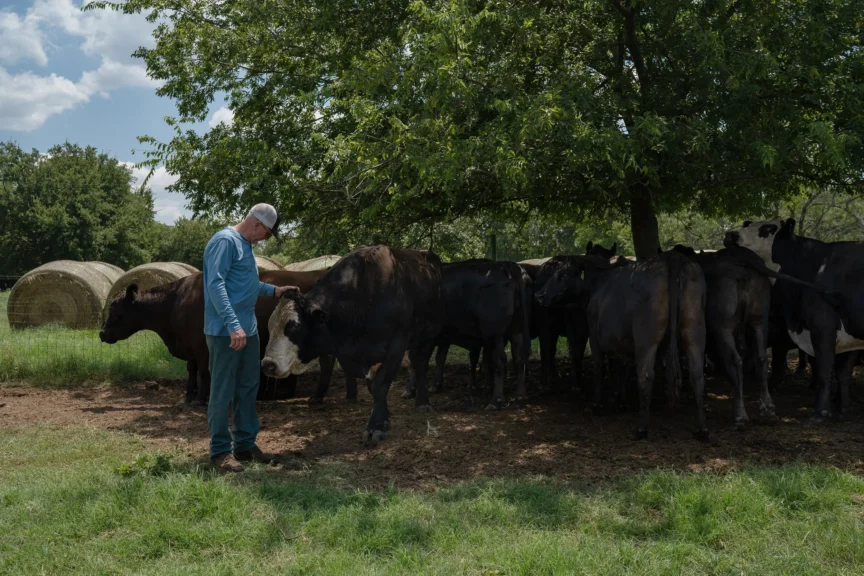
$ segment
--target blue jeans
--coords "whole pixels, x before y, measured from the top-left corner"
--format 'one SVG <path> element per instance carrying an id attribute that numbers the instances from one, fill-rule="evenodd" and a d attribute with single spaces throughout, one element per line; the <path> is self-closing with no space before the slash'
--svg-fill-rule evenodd
<path id="1" fill-rule="evenodd" d="M 246 451 L 254 446 L 260 427 L 255 404 L 260 382 L 260 346 L 259 335 L 247 336 L 245 347 L 239 351 L 231 350 L 229 337 L 205 335 L 209 353 L 209 368 L 211 375 L 211 389 L 208 410 L 208 423 L 210 435 L 210 457 L 232 451 L 232 440 L 234 452 Z M 229 427 L 229 406 L 233 407 L 234 425 L 233 434 Z"/>

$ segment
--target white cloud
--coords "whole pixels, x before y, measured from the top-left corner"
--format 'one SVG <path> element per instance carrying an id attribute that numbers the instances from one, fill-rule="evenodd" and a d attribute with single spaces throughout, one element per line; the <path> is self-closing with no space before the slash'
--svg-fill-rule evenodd
<path id="1" fill-rule="evenodd" d="M 43 67 L 48 64 L 48 58 L 43 47 L 44 38 L 42 32 L 39 28 L 37 19 L 29 14 L 21 19 L 18 14 L 8 11 L 0 11 L 0 62 L 8 64 L 15 64 L 20 61 L 32 60 Z"/>
<path id="2" fill-rule="evenodd" d="M 219 124 L 223 123 L 230 127 L 233 124 L 234 114 L 231 109 L 223 106 L 216 111 L 209 122 L 210 128 L 213 128 Z"/>
<path id="3" fill-rule="evenodd" d="M 0 129 L 23 131 L 30 131 L 42 126 L 48 117 L 68 110 L 89 99 L 89 95 L 78 85 L 65 78 L 52 74 L 48 76 L 40 76 L 27 72 L 15 75 L 11 75 L 0 66 Z"/>
<path id="4" fill-rule="evenodd" d="M 57 31 L 82 39 L 81 50 L 87 55 L 99 57 L 102 61 L 97 69 L 83 72 L 78 82 L 56 75 L 40 76 L 28 71 L 13 76 L 0 66 L 0 130 L 30 131 L 41 127 L 48 118 L 88 101 L 95 95 L 109 97 L 111 91 L 123 88 L 156 88 L 160 83 L 147 76 L 145 66 L 130 56 L 139 46 L 153 46 L 152 31 L 155 26 L 139 14 L 128 15 L 109 10 L 81 11 L 82 2 L 70 0 L 35 0 L 23 18 L 14 12 L 0 11 L 0 63 L 12 64 L 29 59 L 43 66 L 48 64 L 48 55 L 52 46 L 47 38 Z"/>
<path id="5" fill-rule="evenodd" d="M 129 87 L 156 88 L 160 83 L 148 77 L 143 66 L 131 64 L 122 64 L 106 57 L 97 70 L 84 72 L 78 86 L 89 96 L 97 93 L 103 97 L 109 97 L 109 92 L 121 88 Z"/>
<path id="6" fill-rule="evenodd" d="M 164 167 L 159 167 L 154 172 L 147 184 L 152 192 L 154 201 L 155 219 L 161 223 L 172 224 L 180 217 L 191 217 L 191 212 L 185 208 L 185 197 L 178 193 L 169 192 L 166 188 L 178 180 L 178 176 L 168 173 Z M 150 170 L 149 168 L 135 168 L 132 163 L 123 162 L 132 169 L 132 173 L 139 185 L 143 182 Z"/>

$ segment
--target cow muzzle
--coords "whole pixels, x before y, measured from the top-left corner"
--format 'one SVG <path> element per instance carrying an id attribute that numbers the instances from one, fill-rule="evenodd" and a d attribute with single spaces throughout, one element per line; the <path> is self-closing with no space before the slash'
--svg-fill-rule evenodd
<path id="1" fill-rule="evenodd" d="M 272 377 L 282 377 L 279 370 L 278 364 L 273 360 L 265 357 L 261 363 L 261 368 L 265 375 Z"/>
<path id="2" fill-rule="evenodd" d="M 723 242 L 724 246 L 728 248 L 734 247 L 739 245 L 740 239 L 740 233 L 736 231 L 730 231 L 725 234 Z"/>

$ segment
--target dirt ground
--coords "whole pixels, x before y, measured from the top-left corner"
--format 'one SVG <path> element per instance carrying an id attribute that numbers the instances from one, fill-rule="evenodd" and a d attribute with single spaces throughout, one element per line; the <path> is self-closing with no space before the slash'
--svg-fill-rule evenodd
<path id="1" fill-rule="evenodd" d="M 694 415 L 692 400 L 685 400 L 671 413 L 657 397 L 650 440 L 633 442 L 631 435 L 637 424 L 637 411 L 592 415 L 583 400 L 570 401 L 566 393 L 535 399 L 525 408 L 511 407 L 492 413 L 483 410 L 483 398 L 466 396 L 467 366 L 451 366 L 447 378 L 448 392 L 431 397 L 435 413 L 414 412 L 413 401 L 400 399 L 406 375 L 401 374 L 390 394 L 392 428 L 385 442 L 376 447 L 365 447 L 360 440 L 371 409 L 371 398 L 362 385 L 358 404 L 344 403 L 344 380 L 336 373 L 330 395 L 322 406 L 307 406 L 306 397 L 313 391 L 317 374 L 301 375 L 296 399 L 257 404 L 262 425 L 259 444 L 264 450 L 285 454 L 286 467 L 337 462 L 350 469 L 353 484 L 370 487 L 395 486 L 421 488 L 479 477 L 508 477 L 541 474 L 567 480 L 577 479 L 600 480 L 660 467 L 681 470 L 728 470 L 750 463 L 773 464 L 801 461 L 832 465 L 864 475 L 864 399 L 858 388 L 852 390 L 853 410 L 845 422 L 815 425 L 808 418 L 813 396 L 808 389 L 809 377 L 787 375 L 785 389 L 775 395 L 778 420 L 759 423 L 757 391 L 747 393 L 747 409 L 752 424 L 745 432 L 729 430 L 731 401 L 726 380 L 708 377 L 707 414 L 712 438 L 709 444 L 692 438 Z M 0 388 L 0 428 L 42 422 L 63 426 L 84 424 L 143 435 L 159 449 L 179 450 L 204 461 L 208 442 L 205 410 L 183 408 L 183 381 L 161 381 L 93 389 L 49 390 L 12 386 Z M 530 365 L 529 387 L 539 379 L 539 363 Z M 567 365 L 562 361 L 563 378 L 569 383 Z M 586 375 L 590 377 L 590 359 L 585 364 Z"/>

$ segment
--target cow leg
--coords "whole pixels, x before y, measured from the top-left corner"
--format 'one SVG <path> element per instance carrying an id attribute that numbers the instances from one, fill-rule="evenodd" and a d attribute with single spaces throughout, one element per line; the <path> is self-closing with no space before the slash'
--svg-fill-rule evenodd
<path id="1" fill-rule="evenodd" d="M 187 380 L 185 404 L 189 405 L 196 396 L 198 388 L 198 375 L 197 362 L 194 360 L 187 360 L 186 364 L 187 370 Z"/>
<path id="2" fill-rule="evenodd" d="M 718 356 L 732 386 L 733 414 L 733 429 L 743 429 L 749 420 L 746 412 L 743 395 L 743 362 L 737 350 L 733 331 L 724 325 L 714 331 L 714 341 Z"/>
<path id="3" fill-rule="evenodd" d="M 754 345 L 753 355 L 754 355 L 760 386 L 760 417 L 765 418 L 773 418 L 776 416 L 775 411 L 775 406 L 769 389 L 768 378 L 768 371 L 766 349 L 767 330 L 763 322 L 750 322 L 750 328 Z"/>
<path id="4" fill-rule="evenodd" d="M 481 354 L 482 346 L 477 346 L 470 349 L 469 348 L 470 382 L 471 390 L 477 390 L 477 385 L 476 379 L 477 373 L 477 369 Z"/>
<path id="5" fill-rule="evenodd" d="M 407 338 L 403 335 L 399 335 L 391 341 L 383 363 L 375 374 L 371 383 L 371 390 L 373 398 L 373 406 L 364 436 L 364 443 L 376 443 L 384 439 L 386 430 L 390 428 L 389 411 L 387 403 L 387 396 L 391 383 L 398 373 L 407 344 Z"/>
<path id="6" fill-rule="evenodd" d="M 308 398 L 308 404 L 321 404 L 328 391 L 335 362 L 335 357 L 331 355 L 323 355 L 319 358 L 320 372 L 317 388 L 314 395 Z"/>
<path id="7" fill-rule="evenodd" d="M 834 355 L 835 337 L 832 331 L 820 331 L 819 333 L 811 332 L 811 339 L 815 353 L 814 360 L 812 383 L 816 390 L 816 400 L 815 413 L 816 423 L 831 416 L 830 405 L 831 380 L 834 364 Z"/>
<path id="8" fill-rule="evenodd" d="M 499 336 L 493 336 L 485 341 L 484 346 L 486 351 L 488 374 L 487 379 L 494 380 L 494 387 L 490 402 L 485 409 L 490 410 L 497 410 L 503 405 L 504 399 L 504 376 L 506 360 L 503 337 Z"/>
<path id="9" fill-rule="evenodd" d="M 808 356 L 805 351 L 799 348 L 798 351 L 798 357 L 799 355 L 798 363 L 796 369 L 796 375 L 802 375 L 806 374 L 807 367 L 808 363 Z"/>
<path id="10" fill-rule="evenodd" d="M 436 374 L 435 379 L 429 387 L 429 393 L 433 394 L 445 391 L 444 390 L 444 374 L 446 361 L 450 346 L 448 342 L 444 344 L 439 344 L 437 350 L 435 358 L 436 364 Z"/>
<path id="11" fill-rule="evenodd" d="M 853 378 L 853 373 L 858 357 L 858 351 L 851 352 L 840 354 L 835 357 L 835 371 L 837 386 L 837 390 L 835 396 L 836 418 L 840 420 L 844 419 L 850 407 L 849 385 Z"/>
<path id="12" fill-rule="evenodd" d="M 210 392 L 211 377 L 209 369 L 209 366 L 202 366 L 199 362 L 198 383 L 198 397 L 196 402 L 200 406 L 205 406 L 208 404 Z"/>
<path id="13" fill-rule="evenodd" d="M 551 382 L 555 374 L 555 363 L 554 358 L 557 338 L 545 331 L 539 336 L 540 345 L 541 367 L 541 375 L 538 390 L 542 395 L 551 389 Z M 488 356 L 488 349 L 485 354 Z"/>
<path id="14" fill-rule="evenodd" d="M 647 438 L 650 421 L 650 408 L 653 392 L 653 385 L 655 377 L 655 364 L 657 352 L 657 344 L 641 348 L 637 344 L 636 351 L 636 367 L 639 392 L 639 427 L 636 433 L 636 439 L 643 439 Z"/>
<path id="15" fill-rule="evenodd" d="M 527 359 L 527 354 L 530 350 L 529 345 L 526 341 L 528 334 L 520 332 L 513 335 L 511 339 L 511 354 L 517 379 L 516 394 L 516 399 L 517 403 L 523 403 L 527 401 L 526 381 Z"/>
<path id="16" fill-rule="evenodd" d="M 413 346 L 409 352 L 409 357 L 411 364 L 411 375 L 416 392 L 415 399 L 415 407 L 419 410 L 426 411 L 430 411 L 431 407 L 429 403 L 429 394 L 426 377 L 429 363 L 434 346 L 434 342 L 428 342 Z"/>
<path id="17" fill-rule="evenodd" d="M 771 373 L 769 383 L 769 390 L 774 393 L 780 390 L 782 387 L 787 368 L 787 364 L 788 348 L 782 344 L 772 343 L 772 350 Z"/>
<path id="18" fill-rule="evenodd" d="M 597 414 L 601 411 L 603 403 L 603 384 L 605 376 L 605 358 L 597 339 L 592 333 L 589 337 L 591 349 L 594 377 L 594 389 L 592 403 L 592 409 L 593 413 Z"/>
<path id="19" fill-rule="evenodd" d="M 579 323 L 568 322 L 567 326 L 568 334 L 568 346 L 571 363 L 571 367 L 573 380 L 571 392 L 575 394 L 580 394 L 584 392 L 583 387 L 583 379 L 582 366 L 584 358 L 586 345 L 588 343 L 589 337 L 586 323 L 579 322 Z"/>

